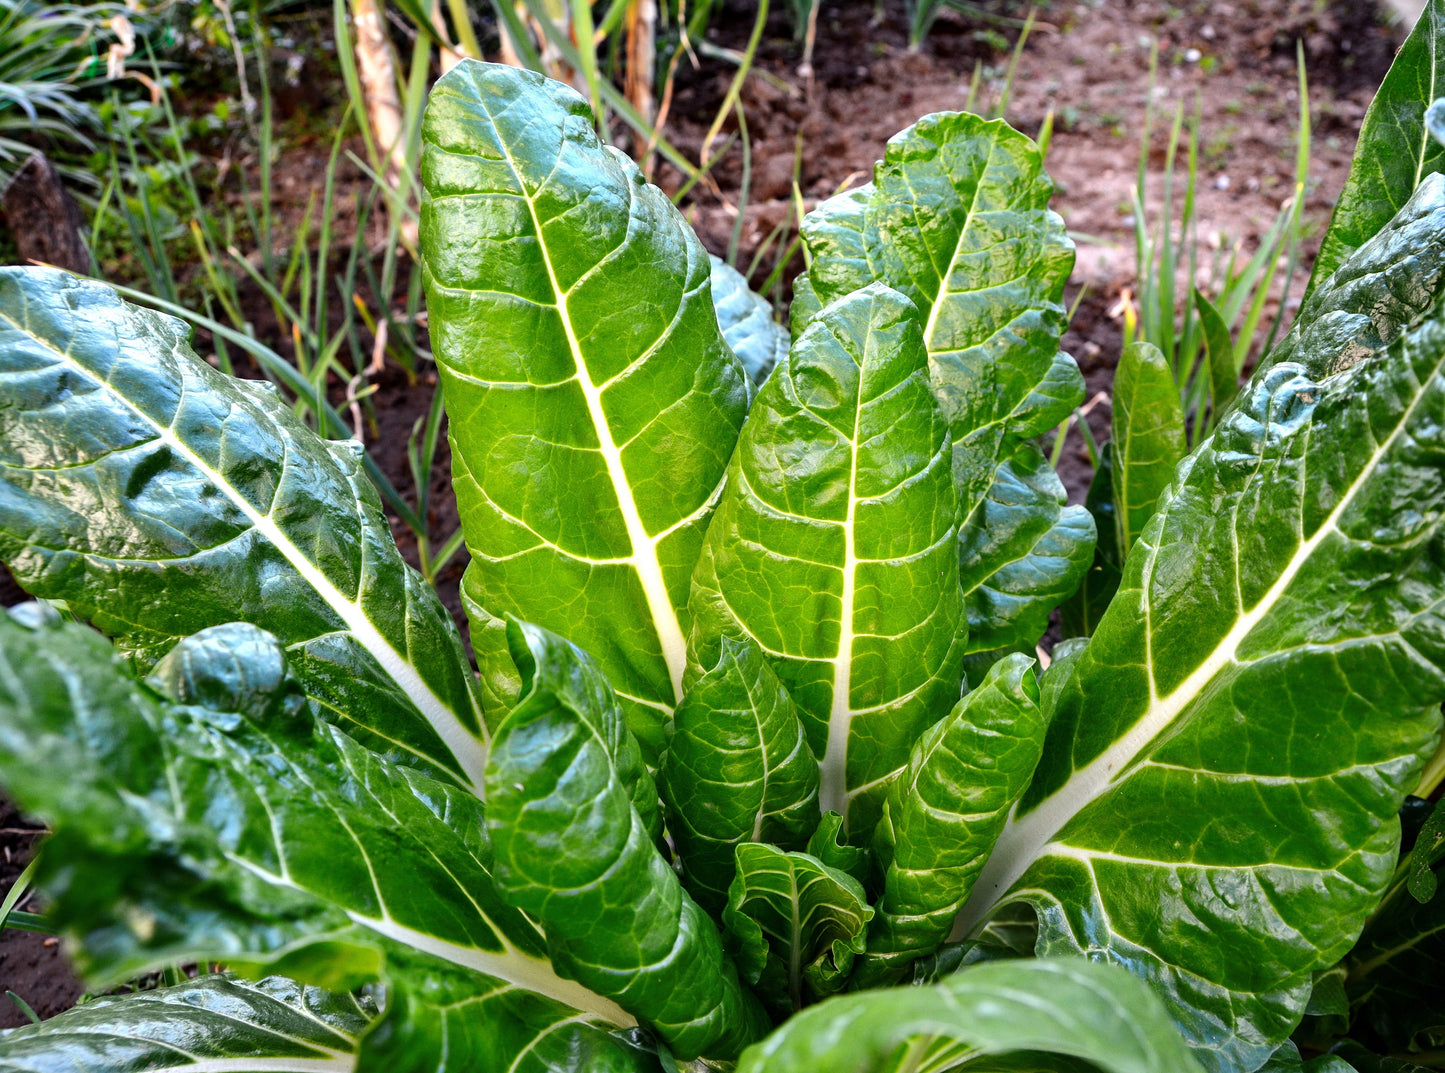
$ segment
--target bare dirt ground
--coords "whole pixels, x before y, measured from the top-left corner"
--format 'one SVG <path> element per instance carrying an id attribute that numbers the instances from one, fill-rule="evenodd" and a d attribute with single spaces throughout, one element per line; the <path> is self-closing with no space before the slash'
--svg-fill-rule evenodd
<path id="1" fill-rule="evenodd" d="M 1381 14 L 1361 0 L 1175 0 L 1055 0 L 1041 5 L 1004 114 L 1014 126 L 1033 135 L 1051 110 L 1055 121 L 1048 167 L 1057 184 L 1056 207 L 1076 235 L 1079 259 L 1066 299 L 1087 288 L 1064 344 L 1083 368 L 1091 396 L 1103 395 L 1088 417 L 1097 436 L 1108 436 L 1108 391 L 1121 339 L 1118 298 L 1134 281 L 1131 196 L 1150 99 L 1158 114 L 1148 216 L 1156 219 L 1164 159 L 1161 133 L 1179 107 L 1200 117 L 1200 234 L 1209 245 L 1251 251 L 1292 191 L 1297 112 L 1296 41 L 1304 46 L 1314 138 L 1305 212 L 1316 244 L 1347 172 L 1359 123 L 1396 47 Z M 830 0 L 822 5 L 811 77 L 799 72 L 800 52 L 776 0 L 756 66 L 742 93 L 752 155 L 751 182 L 739 238 L 739 266 L 746 268 L 765 237 L 794 212 L 791 197 L 795 171 L 806 208 L 847 184 L 866 181 L 888 138 L 927 112 L 962 108 L 977 64 L 987 100 L 995 99 L 1016 27 L 946 16 L 919 50 L 908 50 L 903 0 Z M 14 990 L 46 1018 L 72 1004 L 81 991 L 54 940 L 9 930 L 0 933 L 0 991 Z M 394 369 L 382 376 L 370 446 L 403 493 L 410 489 L 404 446 L 415 417 L 425 414 L 435 377 L 412 383 Z M 735 68 L 706 56 L 699 69 L 681 65 L 668 133 L 695 158 Z M 694 191 L 685 210 L 712 251 L 726 253 L 738 214 L 742 156 L 737 140 L 714 169 L 715 184 Z M 13 884 L 36 839 L 33 827 L 0 804 L 0 896 Z M 707 37 L 719 48 L 742 48 L 754 19 L 755 2 L 732 0 Z M 1090 475 L 1077 436 L 1061 470 L 1073 498 L 1080 499 Z M 434 482 L 438 529 L 444 536 L 456 522 L 442 467 Z M 0 994 L 0 1028 L 24 1023 L 21 1011 Z M 319 171 L 313 159 L 296 167 L 298 198 Z M 1023 5 L 999 0 L 979 5 L 996 14 L 1021 16 Z M 454 612 L 460 563 L 441 580 Z M 0 603 L 21 598 L 0 570 Z M 772 255 L 764 255 L 754 282 L 769 274 Z M 677 176 L 662 169 L 658 181 L 676 188 Z M 1150 78 L 1150 55 L 1157 48 L 1157 77 Z M 284 351 L 289 341 L 280 333 L 271 343 Z"/>

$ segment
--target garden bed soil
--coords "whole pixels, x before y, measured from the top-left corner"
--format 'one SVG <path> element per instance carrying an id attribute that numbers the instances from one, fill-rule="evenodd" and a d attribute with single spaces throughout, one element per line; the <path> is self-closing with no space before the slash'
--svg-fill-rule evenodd
<path id="1" fill-rule="evenodd" d="M 1292 191 L 1297 109 L 1295 47 L 1302 42 L 1309 76 L 1314 149 L 1305 206 L 1311 255 L 1347 173 L 1360 120 L 1394 53 L 1391 32 L 1370 5 L 1346 0 L 1237 0 L 1227 3 L 1138 0 L 1059 0 L 1043 6 L 1020 63 L 1004 116 L 1032 136 L 1052 110 L 1055 128 L 1047 165 L 1058 187 L 1054 203 L 1078 239 L 1078 263 L 1065 300 L 1080 300 L 1063 346 L 1077 358 L 1094 404 L 1087 417 L 1096 438 L 1107 438 L 1113 368 L 1121 343 L 1121 292 L 1133 284 L 1132 196 L 1146 109 L 1151 99 L 1166 119 L 1156 121 L 1148 218 L 1157 217 L 1164 158 L 1160 135 L 1179 107 L 1201 119 L 1200 233 L 1209 245 L 1251 252 Z M 903 1 L 824 0 L 811 72 L 800 71 L 800 55 L 781 4 L 775 0 L 756 63 L 742 93 L 752 158 L 751 182 L 738 231 L 738 266 L 747 268 L 765 237 L 795 212 L 791 197 L 795 173 L 805 207 L 869 176 L 889 137 L 927 112 L 962 108 L 977 64 L 988 102 L 996 99 L 1015 29 L 946 13 L 920 50 L 908 50 Z M 436 377 L 425 369 L 414 380 L 390 365 L 378 377 L 362 436 L 383 469 L 406 496 L 413 490 L 405 445 L 416 422 L 426 414 Z M 14 990 L 44 1018 L 70 1006 L 81 991 L 54 940 L 8 929 L 0 934 L 0 991 Z M 734 70 L 728 64 L 706 58 L 696 70 L 685 61 L 680 69 L 667 132 L 695 160 Z M 742 155 L 736 141 L 684 208 L 710 250 L 726 253 L 739 215 Z M 277 206 L 282 219 L 297 219 L 324 166 L 327 140 L 320 137 L 282 161 L 276 189 L 296 203 Z M 14 883 L 36 840 L 36 828 L 0 803 L 0 893 Z M 707 36 L 719 49 L 743 48 L 757 7 L 733 0 Z M 443 540 L 456 526 L 444 448 L 432 477 L 433 529 Z M 1091 474 L 1080 438 L 1072 436 L 1060 470 L 1073 501 L 1081 500 Z M 459 618 L 460 558 L 439 578 L 443 599 Z M 290 344 L 256 295 L 256 324 L 275 329 L 268 342 L 284 353 Z M 0 997 L 0 1027 L 24 1023 L 20 1008 Z M 9 605 L 23 596 L 0 568 L 0 600 Z M 404 552 L 415 561 L 415 543 L 403 525 L 392 523 Z M 1018 15 L 1022 4 L 980 4 L 996 13 Z M 656 179 L 675 190 L 681 178 L 663 166 Z M 1157 45 L 1157 76 L 1150 75 L 1150 51 Z M 765 253 L 755 283 L 772 268 Z M 300 108 L 323 106 L 313 95 Z"/>

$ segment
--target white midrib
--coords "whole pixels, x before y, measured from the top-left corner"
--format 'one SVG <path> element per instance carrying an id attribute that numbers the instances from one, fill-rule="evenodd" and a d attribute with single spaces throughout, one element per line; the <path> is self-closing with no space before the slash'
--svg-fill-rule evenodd
<path id="1" fill-rule="evenodd" d="M 317 1059 L 295 1058 L 246 1058 L 202 1059 L 182 1065 L 161 1067 L 168 1073 L 348 1073 L 355 1069 L 357 1059 L 355 1055 L 338 1054 L 334 1057 Z"/>
<path id="2" fill-rule="evenodd" d="M 601 390 L 592 379 L 569 314 L 567 292 L 560 286 L 533 199 L 522 182 L 521 173 L 504 139 L 497 139 L 507 157 L 521 198 L 527 205 L 540 253 L 556 298 L 556 305 L 577 373 L 577 378 L 599 441 L 599 447 L 618 501 L 631 547 L 631 555 L 626 559 L 638 575 L 659 640 L 676 701 L 680 703 L 683 693 L 682 679 L 686 665 L 686 640 L 663 578 L 654 540 L 648 534 L 642 521 L 601 401 Z"/>
<path id="3" fill-rule="evenodd" d="M 1314 535 L 1301 543 L 1269 590 L 1248 612 L 1244 613 L 1199 666 L 1165 698 L 1156 696 L 1152 659 L 1149 664 L 1151 705 L 1131 728 L 1093 761 L 1075 772 L 1062 787 L 1019 820 L 1011 815 L 953 928 L 950 939 L 957 941 L 972 933 L 1041 853 L 1059 830 L 1125 772 L 1148 745 L 1172 725 L 1222 669 L 1234 662 L 1240 645 L 1275 606 L 1322 542 L 1337 531 L 1338 521 L 1405 427 L 1426 391 L 1422 388 L 1386 439 L 1376 449 Z M 1148 599 L 1147 578 L 1140 599 Z"/>
<path id="4" fill-rule="evenodd" d="M 847 753 L 853 713 L 850 703 L 852 657 L 854 641 L 854 605 L 856 598 L 856 572 L 858 564 L 854 530 L 856 511 L 857 450 L 862 404 L 861 396 L 855 414 L 850 469 L 848 505 L 843 527 L 845 546 L 840 603 L 840 634 L 837 654 L 833 661 L 832 703 L 826 748 L 820 767 L 820 807 L 824 812 L 834 811 L 843 817 L 846 831 L 849 799 L 846 781 Z"/>
<path id="5" fill-rule="evenodd" d="M 244 515 L 333 610 L 362 645 L 401 688 L 453 754 L 478 798 L 483 796 L 482 772 L 486 762 L 487 745 L 468 732 L 449 708 L 368 618 L 358 601 L 351 600 L 324 575 L 279 528 L 271 517 L 258 511 L 225 478 L 177 437 L 173 429 L 156 421 L 138 407 L 129 404 L 129 409 L 154 430 L 160 441 L 206 476 Z M 87 379 L 97 379 L 67 354 L 12 320 L 12 324 L 55 353 Z"/>

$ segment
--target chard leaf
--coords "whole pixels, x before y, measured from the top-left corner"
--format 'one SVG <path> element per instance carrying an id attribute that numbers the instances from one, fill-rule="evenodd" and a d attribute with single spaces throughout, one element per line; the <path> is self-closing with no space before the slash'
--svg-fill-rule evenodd
<path id="1" fill-rule="evenodd" d="M 539 627 L 514 621 L 508 626 L 513 655 L 524 680 L 524 694 L 498 729 L 485 779 L 489 795 L 487 829 L 495 850 L 495 875 L 512 903 L 538 920 L 546 931 L 548 952 L 558 971 L 613 999 L 651 1026 L 678 1056 L 731 1058 L 767 1029 L 767 1019 L 756 999 L 743 990 L 713 923 L 681 887 L 678 878 L 653 844 L 658 828 L 639 806 L 647 798 L 656 815 L 656 793 L 618 704 L 598 665 L 577 647 Z"/>
<path id="2" fill-rule="evenodd" d="M 1336 205 L 1304 297 L 1306 304 L 1328 277 L 1396 216 L 1426 176 L 1445 170 L 1445 148 L 1430 136 L 1425 121 L 1427 107 L 1445 92 L 1445 0 L 1426 0 L 1417 23 L 1398 53 L 1365 115 L 1350 172 Z"/>
<path id="3" fill-rule="evenodd" d="M 1158 347 L 1146 341 L 1137 341 L 1124 349 L 1117 369 L 1113 395 L 1112 436 L 1112 483 L 1118 554 L 1123 560 L 1153 513 L 1158 499 L 1169 483 L 1175 468 L 1186 452 L 1184 420 L 1177 387 L 1168 362 Z"/>
<path id="4" fill-rule="evenodd" d="M 821 762 L 821 807 L 845 816 L 851 838 L 862 841 L 878 815 L 886 784 L 904 764 L 913 741 L 960 693 L 963 627 L 947 429 L 930 395 L 916 309 L 906 297 L 877 283 L 834 302 L 815 317 L 781 366 L 760 390 L 732 461 L 694 580 L 692 658 L 699 668 L 716 662 L 722 637 L 744 635 L 765 652 L 800 710 L 813 753 Z"/>
<path id="5" fill-rule="evenodd" d="M 953 467 L 959 493 L 961 558 L 970 628 L 969 653 L 1034 645 L 1061 593 L 1072 593 L 1090 562 L 1093 523 L 1082 507 L 1068 507 L 1062 487 L 1029 441 L 1062 422 L 1083 399 L 1083 381 L 1071 357 L 1057 350 L 1066 319 L 1061 295 L 1073 264 L 1073 246 L 1059 217 L 1046 208 L 1053 189 L 1037 145 L 1003 123 L 957 112 L 928 116 L 891 139 L 873 182 L 821 204 L 804 222 L 803 233 L 811 253 L 810 284 L 823 304 L 876 280 L 909 296 L 921 311 L 931 379 L 953 438 Z"/>
<path id="6" fill-rule="evenodd" d="M 1236 365 L 1235 350 L 1228 325 L 1217 308 L 1198 288 L 1193 288 L 1193 302 L 1204 338 L 1206 358 L 1208 362 L 1211 406 L 1216 418 L 1223 415 L 1225 409 L 1238 393 L 1240 368 Z"/>
<path id="7" fill-rule="evenodd" d="M 1024 1068 L 1054 1068 L 1047 1055 L 1073 1056 L 1087 1061 L 1106 1073 L 1195 1073 L 1199 1068 L 1155 997 L 1146 986 L 1119 968 L 1071 960 L 1017 960 L 974 965 L 936 984 L 874 991 L 835 997 L 792 1018 L 765 1041 L 745 1052 L 737 1073 L 884 1073 L 919 1068 L 918 1061 L 940 1037 L 957 1043 L 957 1060 L 1016 1052 L 1040 1052 L 1038 1060 Z M 956 1068 L 956 1063 L 927 1065 L 931 1069 Z M 980 1068 L 1014 1068 L 985 1062 Z"/>
<path id="8" fill-rule="evenodd" d="M 743 843 L 736 847 L 737 868 L 723 915 L 726 939 L 736 958 L 740 973 L 780 1019 L 816 1001 L 840 992 L 849 981 L 856 956 L 864 951 L 867 923 L 873 915 L 861 885 L 846 873 L 833 869 L 814 857 L 758 843 Z"/>
<path id="9" fill-rule="evenodd" d="M 711 291 L 719 326 L 724 338 L 743 365 L 754 384 L 761 385 L 787 353 L 790 343 L 789 332 L 774 319 L 772 305 L 764 298 L 751 290 L 745 277 L 725 261 L 715 255 L 710 257 L 711 269 Z"/>
<path id="10" fill-rule="evenodd" d="M 38 879 L 51 901 L 46 916 L 78 942 L 76 965 L 94 983 L 105 985 L 169 964 L 219 961 L 239 969 L 268 969 L 339 991 L 385 978 L 397 991 L 422 988 L 443 962 L 471 975 L 480 989 L 523 988 L 550 999 L 559 1022 L 585 1015 L 624 1027 L 635 1022 L 620 1007 L 553 971 L 537 928 L 500 899 L 490 873 L 481 802 L 467 791 L 371 753 L 316 716 L 286 672 L 285 654 L 274 638 L 245 623 L 223 625 L 184 640 L 163 662 L 151 682 L 190 703 L 165 698 L 127 676 L 109 642 L 84 626 L 47 621 L 31 605 L 18 617 L 0 615 L 0 765 L 9 795 L 53 826 Z"/>
<path id="11" fill-rule="evenodd" d="M 755 644 L 723 637 L 719 662 L 690 688 L 674 714 L 674 723 L 657 784 L 668 813 L 668 827 L 683 865 L 683 883 L 699 904 L 716 916 L 723 909 L 735 871 L 734 847 L 743 842 L 767 842 L 784 849 L 802 849 L 819 823 L 818 769 L 793 701 Z"/>
<path id="12" fill-rule="evenodd" d="M 889 790 L 883 818 L 874 832 L 874 847 L 884 868 L 884 890 L 868 938 L 868 956 L 858 971 L 857 984 L 864 987 L 897 980 L 915 957 L 932 953 L 946 938 L 1015 801 L 1022 795 L 1039 759 L 1045 728 L 1031 660 L 1017 653 L 995 663 L 981 684 L 964 698 L 947 717 L 928 729 L 912 750 L 906 770 Z"/>
<path id="13" fill-rule="evenodd" d="M 1062 632 L 1065 639 L 1086 638 L 1092 635 L 1118 588 L 1121 575 L 1121 558 L 1118 553 L 1113 492 L 1113 443 L 1105 442 L 1099 449 L 1099 463 L 1086 494 L 1084 506 L 1094 520 L 1097 539 L 1090 568 L 1086 571 L 1076 591 L 1061 607 Z"/>
<path id="14" fill-rule="evenodd" d="M 484 733 L 456 627 L 431 588 L 402 561 L 354 443 L 325 442 L 304 427 L 268 384 L 230 379 L 195 357 L 182 321 L 124 303 L 111 288 L 49 269 L 0 269 L 0 375 L 8 401 L 0 411 L 0 556 L 32 595 L 59 600 L 112 636 L 144 668 L 191 632 L 238 619 L 264 625 L 287 646 L 291 668 L 326 714 L 367 746 L 478 790 L 485 757 Z"/>
<path id="15" fill-rule="evenodd" d="M 831 868 L 844 872 L 866 887 L 872 882 L 875 864 L 872 854 L 867 847 L 847 844 L 842 817 L 836 812 L 825 812 L 807 843 L 806 852 Z"/>
<path id="16" fill-rule="evenodd" d="M 1313 378 L 1323 378 L 1379 352 L 1431 310 L 1445 289 L 1445 175 L 1433 172 L 1411 194 L 1401 213 L 1371 235 L 1346 262 L 1326 278 L 1316 274 L 1317 282 L 1288 333 L 1260 364 L 1263 369 L 1285 361 L 1299 362 Z"/>
<path id="17" fill-rule="evenodd" d="M 487 680 L 516 687 L 498 622 L 510 613 L 559 633 L 593 653 L 627 706 L 629 723 L 652 759 L 662 747 L 662 731 L 683 689 L 688 584 L 714 497 L 746 412 L 750 383 L 724 341 L 714 313 L 708 255 L 676 209 L 623 155 L 600 144 L 584 99 L 560 84 L 508 66 L 463 61 L 435 84 L 423 124 L 421 241 L 432 336 L 447 402 L 456 491 L 471 561 L 463 582 L 470 608 L 485 609 L 478 654 Z"/>
<path id="18" fill-rule="evenodd" d="M 1313 974 L 1345 955 L 1390 877 L 1399 838 L 1397 809 L 1440 734 L 1445 659 L 1445 534 L 1440 530 L 1445 488 L 1445 316 L 1438 312 L 1383 353 L 1317 383 L 1297 365 L 1278 365 L 1253 382 L 1214 434 L 1184 464 L 1127 562 L 1120 590 L 1086 649 L 1044 675 L 1043 690 L 1050 727 L 1035 780 L 1009 820 L 954 933 L 963 938 L 1005 901 L 1030 902 L 1038 912 L 1040 953 L 1082 952 L 1127 963 L 1154 983 L 1203 1060 L 1214 1069 L 1256 1069 L 1288 1035 L 1308 1002 Z"/>
<path id="19" fill-rule="evenodd" d="M 275 976 L 251 983 L 226 975 L 209 975 L 177 986 L 117 996 L 102 996 L 39 1024 L 0 1032 L 0 1070 L 4 1073 L 51 1073 L 59 1068 L 99 1073 L 135 1070 L 229 1070 L 241 1073 L 270 1069 L 279 1073 L 350 1073 L 355 1068 L 358 1039 L 377 1015 L 369 997 L 330 993 Z"/>

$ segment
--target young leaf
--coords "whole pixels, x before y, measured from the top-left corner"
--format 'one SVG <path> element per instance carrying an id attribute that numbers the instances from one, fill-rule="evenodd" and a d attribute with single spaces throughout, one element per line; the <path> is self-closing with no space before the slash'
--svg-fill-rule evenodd
<path id="1" fill-rule="evenodd" d="M 1313 292 L 1303 304 L 1289 332 L 1261 363 L 1262 370 L 1286 360 L 1301 363 L 1312 377 L 1323 378 L 1380 351 L 1434 308 L 1445 288 L 1445 175 L 1435 172 L 1424 179 L 1398 215 L 1370 237 L 1347 261 L 1328 277 L 1317 277 Z"/>
<path id="2" fill-rule="evenodd" d="M 721 258 L 711 256 L 711 291 L 719 326 L 724 338 L 743 365 L 754 384 L 761 385 L 787 353 L 790 343 L 789 332 L 774 319 L 771 303 L 749 288 L 746 278 Z"/>
<path id="3" fill-rule="evenodd" d="M 884 891 L 868 937 L 868 953 L 856 976 L 860 988 L 896 981 L 913 958 L 931 953 L 945 940 L 1012 807 L 1025 789 L 1039 759 L 1045 728 L 1030 658 L 1015 654 L 997 662 L 980 685 L 967 695 L 946 718 L 928 729 L 912 750 L 906 770 L 889 790 L 883 817 L 874 833 L 874 845 L 884 869 Z"/>
<path id="4" fill-rule="evenodd" d="M 875 864 L 871 851 L 865 846 L 851 845 L 847 843 L 841 816 L 835 812 L 826 812 L 822 817 L 807 843 L 806 852 L 829 867 L 846 873 L 866 887 L 872 882 Z"/>
<path id="5" fill-rule="evenodd" d="M 1119 362 L 1114 385 L 1112 427 L 1112 485 L 1119 555 L 1124 559 L 1153 512 L 1159 496 L 1168 485 L 1178 462 L 1186 452 L 1184 420 L 1177 386 L 1167 360 L 1154 344 L 1141 340 L 1125 348 Z"/>
<path id="6" fill-rule="evenodd" d="M 864 951 L 866 927 L 873 914 L 860 883 L 808 854 L 786 852 L 766 844 L 746 843 L 736 846 L 737 867 L 723 915 L 726 942 L 733 951 L 741 974 L 780 1019 L 844 988 L 849 980 L 856 956 Z"/>
<path id="7" fill-rule="evenodd" d="M 0 1071 L 7 1073 L 46 1073 L 63 1068 L 98 1073 L 126 1070 L 272 1070 L 297 1073 L 353 1073 L 359 1038 L 377 1016 L 375 1006 L 369 997 L 330 993 L 275 976 L 252 983 L 223 975 L 210 975 L 173 987 L 96 998 L 40 1024 L 0 1033 Z"/>
<path id="8" fill-rule="evenodd" d="M 563 1020 L 581 1011 L 616 1025 L 634 1023 L 617 1005 L 556 974 L 535 926 L 500 899 L 489 871 L 481 803 L 470 793 L 369 752 L 317 717 L 286 673 L 286 655 L 274 638 L 247 624 L 228 624 L 186 639 L 162 663 L 153 681 L 189 703 L 165 699 L 128 677 L 110 643 L 90 629 L 28 614 L 32 627 L 0 615 L 0 763 L 8 795 L 53 827 L 38 880 L 51 901 L 46 916 L 77 941 L 76 964 L 94 983 L 106 984 L 179 962 L 223 962 L 234 967 L 266 967 L 320 986 L 345 990 L 386 977 L 396 987 L 425 986 L 426 973 L 411 981 L 400 970 L 424 954 L 473 974 L 483 988 L 523 988 L 550 997 Z"/>
<path id="9" fill-rule="evenodd" d="M 472 606 L 485 609 L 479 658 L 485 664 L 507 658 L 497 621 L 512 613 L 568 637 L 594 655 L 627 706 L 629 723 L 652 759 L 660 752 L 663 728 L 682 692 L 688 583 L 715 494 L 747 409 L 749 382 L 717 327 L 706 251 L 664 193 L 646 184 L 630 160 L 599 143 L 587 103 L 570 89 L 517 68 L 464 61 L 435 84 L 423 125 L 421 238 L 432 338 L 446 393 L 456 490 L 471 561 L 463 584 Z M 495 681 L 512 673 L 483 665 L 483 674 Z"/>
<path id="10" fill-rule="evenodd" d="M 818 769 L 793 701 L 755 644 L 723 637 L 718 664 L 692 685 L 674 714 L 674 722 L 657 785 L 668 813 L 670 832 L 683 865 L 682 879 L 690 894 L 712 914 L 722 912 L 735 871 L 734 847 L 743 842 L 767 842 L 786 850 L 802 848 L 819 823 Z"/>
<path id="11" fill-rule="evenodd" d="M 1197 1073 L 1199 1068 L 1150 989 L 1121 968 L 1073 960 L 1016 960 L 974 965 L 933 985 L 870 991 L 831 999 L 795 1017 L 742 1057 L 737 1073 L 888 1073 L 915 1068 L 920 1053 L 938 1036 L 961 1044 L 959 1058 L 1027 1051 L 1078 1057 L 1109 1073 Z"/>
<path id="12" fill-rule="evenodd" d="M 1119 593 L 1087 647 L 1074 660 L 1052 666 L 1043 683 L 1050 728 L 1035 781 L 1008 821 L 954 935 L 971 933 L 1002 901 L 1028 901 L 1039 911 L 1040 952 L 1083 952 L 1127 961 L 1161 993 L 1203 1059 L 1216 1070 L 1257 1067 L 1283 1041 L 1304 1009 L 1314 972 L 1338 962 L 1373 908 L 1394 864 L 1400 803 L 1440 734 L 1445 624 L 1437 595 L 1445 588 L 1445 443 L 1439 432 L 1445 408 L 1445 312 L 1439 312 L 1381 354 L 1317 383 L 1295 365 L 1279 365 L 1256 379 L 1215 433 L 1177 472 L 1175 483 L 1129 558 Z"/>
<path id="13" fill-rule="evenodd" d="M 872 285 L 833 303 L 816 316 L 782 365 L 760 390 L 731 465 L 694 579 L 692 658 L 700 667 L 716 661 L 722 636 L 746 636 L 766 653 L 801 711 L 811 747 L 821 763 L 821 806 L 846 817 L 851 838 L 862 840 L 876 819 L 887 781 L 904 765 L 913 740 L 958 696 L 961 680 L 962 605 L 958 588 L 954 493 L 949 474 L 949 437 L 929 389 L 916 309 L 905 297 L 882 285 Z"/>
<path id="14" fill-rule="evenodd" d="M 559 971 L 610 997 L 650 1025 L 678 1056 L 731 1058 L 766 1030 L 767 1019 L 756 999 L 743 990 L 712 921 L 681 888 L 678 878 L 654 846 L 657 829 L 640 806 L 646 798 L 655 817 L 657 796 L 612 691 L 596 663 L 581 650 L 543 629 L 514 621 L 508 626 L 513 655 L 524 680 L 524 694 L 498 729 L 486 775 L 488 794 L 487 828 L 495 850 L 495 875 L 512 903 L 538 920 L 546 931 L 548 952 Z"/>
<path id="15" fill-rule="evenodd" d="M 1217 420 L 1239 391 L 1239 371 L 1234 359 L 1234 347 L 1227 324 L 1219 311 L 1199 289 L 1193 290 L 1193 300 L 1199 319 L 1204 338 L 1209 371 L 1212 410 Z"/>
<path id="16" fill-rule="evenodd" d="M 1423 12 L 1392 64 L 1365 115 L 1350 172 L 1321 245 L 1304 299 L 1307 304 L 1314 292 L 1342 264 L 1396 216 L 1426 176 L 1445 170 L 1445 148 L 1430 137 L 1425 124 L 1426 107 L 1445 91 L 1445 0 L 1425 0 Z"/>
<path id="17" fill-rule="evenodd" d="M 871 183 L 821 204 L 804 222 L 803 233 L 811 253 L 810 284 L 823 304 L 877 280 L 910 296 L 921 311 L 931 379 L 953 436 L 953 467 L 960 497 L 961 549 L 970 637 L 968 652 L 981 652 L 1035 644 L 1060 593 L 1071 593 L 1091 560 L 1092 522 L 1083 508 L 1067 506 L 1063 488 L 1028 441 L 1063 422 L 1083 398 L 1083 381 L 1072 359 L 1057 350 L 1066 319 L 1061 294 L 1073 264 L 1073 246 L 1059 217 L 1046 208 L 1053 188 L 1037 145 L 1005 124 L 957 112 L 925 117 L 892 139 Z M 1002 514 L 1007 538 L 995 535 Z"/>
<path id="18" fill-rule="evenodd" d="M 368 746 L 479 790 L 485 755 L 484 733 L 456 628 L 434 592 L 401 558 L 360 462 L 357 444 L 327 443 L 305 428 L 269 385 L 225 377 L 192 354 L 183 322 L 123 302 L 110 288 L 50 269 L 0 269 L 0 372 L 7 400 L 0 408 L 0 556 L 32 595 L 60 600 L 105 631 L 146 666 L 184 636 L 237 618 L 266 626 L 289 648 L 291 668 L 329 717 Z"/>
<path id="19" fill-rule="evenodd" d="M 1118 553 L 1113 491 L 1113 443 L 1105 442 L 1099 448 L 1099 463 L 1086 494 L 1084 506 L 1094 519 L 1097 538 L 1090 568 L 1086 571 L 1075 593 L 1061 607 L 1061 625 L 1064 638 L 1086 638 L 1092 635 L 1116 592 L 1120 581 L 1122 558 Z"/>

